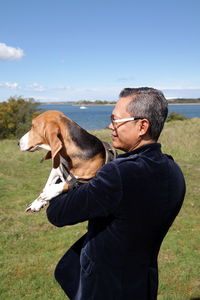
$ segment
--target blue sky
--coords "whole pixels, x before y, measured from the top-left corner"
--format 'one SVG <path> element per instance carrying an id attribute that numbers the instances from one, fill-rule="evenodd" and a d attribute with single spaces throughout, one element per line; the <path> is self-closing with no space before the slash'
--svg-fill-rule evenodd
<path id="1" fill-rule="evenodd" d="M 1 1 L 0 10 L 0 101 L 4 101 L 11 96 L 33 97 L 40 101 L 74 101 L 82 99 L 95 100 L 116 100 L 121 89 L 125 87 L 151 86 L 162 90 L 167 98 L 176 97 L 200 97 L 200 0 L 137 0 L 31 0 L 7 0 Z"/>

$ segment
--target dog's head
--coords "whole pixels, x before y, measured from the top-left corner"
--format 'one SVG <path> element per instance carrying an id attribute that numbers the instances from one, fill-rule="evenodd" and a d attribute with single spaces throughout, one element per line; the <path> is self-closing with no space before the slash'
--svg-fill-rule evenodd
<path id="1" fill-rule="evenodd" d="M 45 149 L 49 151 L 44 159 L 52 158 L 53 163 L 53 167 L 58 167 L 59 163 L 59 157 L 58 153 L 63 147 L 61 139 L 59 138 L 61 133 L 60 126 L 60 120 L 64 115 L 57 111 L 48 111 L 41 114 L 32 120 L 32 126 L 29 132 L 28 132 L 20 139 L 19 144 L 21 151 L 28 151 L 33 152 L 40 149 Z"/>

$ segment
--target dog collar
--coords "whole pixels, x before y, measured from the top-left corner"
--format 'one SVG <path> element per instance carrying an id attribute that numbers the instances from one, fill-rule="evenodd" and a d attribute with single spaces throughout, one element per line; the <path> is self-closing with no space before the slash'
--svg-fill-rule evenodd
<path id="1" fill-rule="evenodd" d="M 115 159 L 116 159 L 117 155 L 117 152 L 114 147 L 112 147 L 109 143 L 105 142 L 102 142 L 105 150 L 105 163 L 103 164 L 106 164 L 111 161 Z"/>

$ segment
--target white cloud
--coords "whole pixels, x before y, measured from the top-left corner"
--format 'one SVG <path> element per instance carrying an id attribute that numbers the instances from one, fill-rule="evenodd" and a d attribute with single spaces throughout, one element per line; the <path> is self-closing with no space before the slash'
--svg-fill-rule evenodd
<path id="1" fill-rule="evenodd" d="M 99 100 L 97 99 L 103 100 L 107 100 L 111 101 L 115 100 L 118 96 L 120 91 L 121 91 L 121 87 L 117 86 L 109 86 L 83 87 L 70 87 L 65 86 L 67 87 L 62 86 L 64 87 L 58 87 L 54 89 L 52 89 L 52 91 L 51 95 L 55 95 L 59 97 L 61 102 L 62 101 L 69 101 L 84 100 L 82 99 L 89 100 Z"/>
<path id="2" fill-rule="evenodd" d="M 42 92 L 46 90 L 46 88 L 41 85 L 37 83 L 32 83 L 32 84 L 28 86 L 28 89 L 34 90 L 35 91 Z"/>
<path id="3" fill-rule="evenodd" d="M 83 87 L 63 85 L 51 86 L 44 86 L 36 82 L 24 85 L 21 85 L 16 82 L 0 82 L 1 94 L 2 97 L 6 98 L 10 97 L 10 94 L 15 94 L 19 91 L 22 96 L 26 98 L 33 98 L 39 101 L 49 102 L 51 101 L 56 102 L 61 101 L 74 101 L 86 99 L 87 100 L 106 100 L 110 101 L 117 100 L 120 92 L 124 87 L 120 84 L 116 86 L 97 86 L 93 87 L 91 86 Z M 187 87 L 187 88 L 176 86 L 168 86 L 158 87 L 159 86 L 155 87 L 163 91 L 165 96 L 167 99 L 176 98 L 200 98 L 200 87 Z"/>
<path id="4" fill-rule="evenodd" d="M 24 51 L 22 49 L 18 48 L 16 48 L 8 46 L 4 43 L 0 43 L 0 60 L 17 60 L 21 59 L 24 55 Z"/>
<path id="5" fill-rule="evenodd" d="M 0 82 L 0 87 L 10 89 L 12 90 L 17 89 L 21 89 L 21 87 L 18 83 L 14 82 Z"/>
<path id="6" fill-rule="evenodd" d="M 46 101 L 50 102 L 54 102 L 60 101 L 64 100 L 59 98 L 60 97 L 54 97 L 46 95 L 44 96 L 30 95 L 29 94 L 27 98 L 33 98 L 38 101 L 41 101 L 48 102 Z"/>
<path id="7" fill-rule="evenodd" d="M 121 77 L 117 78 L 117 80 L 115 81 L 123 83 L 130 82 L 128 83 L 132 82 L 132 84 L 135 80 L 135 78 L 131 76 L 129 77 Z"/>

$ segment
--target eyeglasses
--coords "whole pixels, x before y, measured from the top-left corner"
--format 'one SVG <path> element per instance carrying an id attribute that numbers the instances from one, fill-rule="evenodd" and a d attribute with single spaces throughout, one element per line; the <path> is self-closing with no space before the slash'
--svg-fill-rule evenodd
<path id="1" fill-rule="evenodd" d="M 111 116 L 111 120 L 112 124 L 124 122 L 133 121 L 141 119 L 145 119 L 142 117 L 133 117 L 129 118 L 117 119 L 113 119 L 113 116 Z"/>

